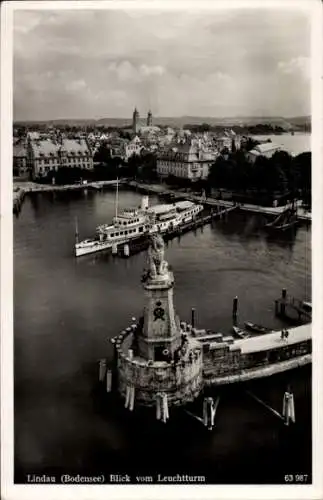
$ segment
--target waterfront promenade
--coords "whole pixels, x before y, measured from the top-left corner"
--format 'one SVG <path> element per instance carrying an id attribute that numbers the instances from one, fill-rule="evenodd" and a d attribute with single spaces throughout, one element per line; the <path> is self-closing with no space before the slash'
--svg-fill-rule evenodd
<path id="1" fill-rule="evenodd" d="M 108 180 L 104 181 L 96 181 L 83 183 L 67 184 L 62 185 L 42 184 L 37 183 L 29 181 L 13 181 L 13 211 L 17 212 L 20 210 L 25 194 L 30 193 L 34 193 L 66 191 L 74 190 L 87 189 L 92 189 L 99 190 L 103 188 L 103 187 L 115 185 L 118 182 L 115 180 Z M 119 180 L 119 185 L 125 182 L 124 180 Z"/>
<path id="2" fill-rule="evenodd" d="M 228 208 L 235 206 L 235 202 L 208 197 L 203 197 L 199 195 L 191 193 L 174 191 L 160 184 L 145 184 L 134 181 L 129 181 L 128 185 L 137 189 L 144 190 L 150 193 L 158 194 L 171 195 L 175 198 L 184 198 L 191 201 L 205 204 L 214 207 L 219 206 Z M 285 210 L 285 206 L 275 207 L 266 207 L 258 205 L 238 203 L 239 207 L 243 211 L 268 215 L 278 215 Z M 306 221 L 311 221 L 312 218 L 311 213 L 306 211 L 298 204 L 298 219 Z"/>
<path id="3" fill-rule="evenodd" d="M 83 184 L 51 185 L 25 181 L 14 181 L 13 188 L 13 206 L 14 210 L 19 209 L 24 196 L 27 193 L 52 192 L 85 189 L 101 189 L 107 186 L 111 186 L 116 185 L 117 180 L 108 180 L 106 181 L 94 181 Z M 127 185 L 132 188 L 159 195 L 171 195 L 176 199 L 186 199 L 193 202 L 202 203 L 211 207 L 217 207 L 228 208 L 236 206 L 236 203 L 228 200 L 221 200 L 211 197 L 205 197 L 189 192 L 175 191 L 162 184 L 152 184 L 140 183 L 134 180 L 120 179 L 119 184 Z M 285 208 L 284 206 L 276 207 L 265 207 L 258 205 L 238 203 L 240 209 L 246 212 L 268 215 L 279 215 Z M 311 221 L 312 217 L 311 213 L 304 210 L 298 203 L 298 219 L 304 221 Z"/>
<path id="4" fill-rule="evenodd" d="M 89 181 L 85 183 L 79 183 L 59 185 L 46 184 L 42 184 L 29 181 L 14 181 L 13 186 L 15 193 L 15 189 L 20 189 L 25 191 L 25 193 L 32 192 L 37 192 L 60 191 L 73 190 L 90 188 L 99 189 L 105 186 L 108 186 L 116 184 L 117 180 L 105 180 L 103 181 Z M 123 180 L 119 180 L 119 183 L 123 183 Z"/>

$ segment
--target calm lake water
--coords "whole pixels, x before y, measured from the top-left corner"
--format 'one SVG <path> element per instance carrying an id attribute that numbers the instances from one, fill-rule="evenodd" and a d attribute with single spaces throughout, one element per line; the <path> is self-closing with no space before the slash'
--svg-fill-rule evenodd
<path id="1" fill-rule="evenodd" d="M 311 370 L 307 368 L 251 384 L 252 390 L 280 412 L 286 383 L 291 383 L 294 391 L 297 423 L 289 429 L 245 394 L 243 387 L 223 391 L 217 415 L 217 428 L 210 434 L 195 421 L 190 420 L 159 427 L 127 422 L 111 405 L 103 408 L 97 405 L 93 391 L 98 373 L 97 360 L 111 353 L 108 339 L 129 325 L 132 316 L 139 317 L 144 305 L 144 295 L 140 280 L 146 257 L 143 253 L 124 260 L 100 253 L 75 259 L 73 253 L 75 216 L 78 216 L 80 237 L 89 237 L 97 225 L 111 220 L 114 214 L 114 192 L 41 193 L 26 198 L 20 216 L 14 220 L 14 327 L 15 371 L 15 480 L 23 483 L 28 473 L 117 473 L 139 472 L 146 474 L 163 472 L 205 474 L 210 483 L 283 483 L 285 474 L 310 473 L 311 439 Z M 311 301 L 311 227 L 300 226 L 295 236 L 282 239 L 269 239 L 260 229 L 264 219 L 254 215 L 231 214 L 228 220 L 214 223 L 169 242 L 165 257 L 173 267 L 175 278 L 175 305 L 180 318 L 189 320 L 191 306 L 196 308 L 198 326 L 230 333 L 233 296 L 239 296 L 239 323 L 248 320 L 271 327 L 281 327 L 281 322 L 274 317 L 274 302 L 284 286 L 290 294 Z M 141 196 L 131 191 L 120 191 L 120 206 L 127 207 L 139 205 Z M 151 203 L 156 203 L 158 198 L 150 198 Z M 165 451 L 167 459 L 160 457 Z"/>
<path id="2" fill-rule="evenodd" d="M 282 146 L 282 148 L 292 154 L 296 155 L 305 152 L 311 151 L 311 134 L 301 133 L 296 133 L 293 135 L 285 133 L 287 134 L 275 135 L 257 135 L 252 137 L 257 140 L 265 140 L 270 139 L 274 143 Z"/>

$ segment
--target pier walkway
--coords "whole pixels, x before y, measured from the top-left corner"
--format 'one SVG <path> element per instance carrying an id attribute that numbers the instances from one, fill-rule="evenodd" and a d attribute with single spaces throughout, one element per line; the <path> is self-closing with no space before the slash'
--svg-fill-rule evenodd
<path id="1" fill-rule="evenodd" d="M 71 190 L 84 189 L 89 188 L 100 189 L 105 186 L 112 186 L 117 184 L 117 180 L 107 180 L 105 181 L 89 181 L 85 183 L 79 183 L 59 185 L 46 184 L 42 184 L 30 181 L 21 182 L 17 181 L 14 181 L 13 186 L 14 190 L 17 189 L 23 190 L 25 193 L 34 192 L 45 192 L 64 191 Z M 123 180 L 118 181 L 119 185 L 126 182 Z"/>
<path id="2" fill-rule="evenodd" d="M 247 338 L 248 339 L 239 339 L 235 340 L 234 345 L 240 347 L 242 353 L 253 353 L 263 351 L 267 351 L 285 345 L 295 344 L 310 339 L 312 336 L 312 325 L 311 323 L 288 329 L 288 338 L 281 339 L 281 331 L 274 331 L 274 332 Z"/>
<path id="3" fill-rule="evenodd" d="M 112 186 L 117 184 L 117 180 L 110 180 L 108 181 L 97 181 L 82 183 L 67 184 L 61 185 L 41 184 L 29 181 L 14 181 L 13 186 L 13 211 L 17 213 L 20 210 L 25 194 L 30 193 L 55 192 L 69 191 L 71 190 L 92 189 L 99 190 L 106 186 Z M 126 182 L 123 180 L 119 180 L 119 185 Z"/>
<path id="4" fill-rule="evenodd" d="M 175 199 L 185 199 L 193 202 L 200 203 L 213 207 L 218 206 L 230 208 L 230 207 L 238 206 L 243 211 L 268 215 L 279 215 L 287 208 L 283 206 L 279 207 L 265 207 L 257 205 L 237 203 L 231 201 L 213 198 L 211 197 L 204 197 L 191 193 L 176 191 L 169 189 L 165 186 L 157 184 L 146 184 L 135 181 L 130 181 L 126 183 L 130 186 L 149 193 L 153 193 L 159 195 L 171 195 Z M 306 212 L 300 205 L 298 208 L 298 220 L 311 221 L 312 216 L 310 212 Z"/>

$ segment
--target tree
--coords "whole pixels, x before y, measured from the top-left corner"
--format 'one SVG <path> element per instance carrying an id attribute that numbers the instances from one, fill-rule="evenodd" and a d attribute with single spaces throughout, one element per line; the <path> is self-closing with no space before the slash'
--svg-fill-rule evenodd
<path id="1" fill-rule="evenodd" d="M 253 139 L 250 137 L 248 137 L 246 141 L 243 144 L 242 142 L 241 149 L 242 149 L 247 152 L 253 149 L 255 149 L 253 148 L 259 144 L 259 143 L 257 140 Z"/>
<path id="2" fill-rule="evenodd" d="M 302 198 L 305 203 L 310 205 L 311 201 L 311 152 L 305 152 L 300 154 L 293 158 L 292 163 L 292 167 L 295 174 L 296 184 L 296 188 L 300 191 Z"/>
<path id="3" fill-rule="evenodd" d="M 288 191 L 291 193 L 291 197 L 295 197 L 295 191 L 296 181 L 293 169 L 292 168 L 292 157 L 288 152 L 284 151 L 276 151 L 273 155 L 270 160 L 271 167 L 273 170 L 273 174 L 275 171 L 277 182 L 277 188 L 280 192 L 284 192 Z"/>
<path id="4" fill-rule="evenodd" d="M 110 162 L 111 158 L 111 151 L 105 142 L 101 143 L 93 158 L 94 162 L 104 163 L 107 164 Z"/>
<path id="5" fill-rule="evenodd" d="M 148 180 L 153 181 L 157 180 L 158 176 L 157 175 L 157 159 L 155 154 L 150 152 L 143 152 L 140 156 L 140 165 L 138 168 L 138 177 L 144 180 Z"/>
<path id="6" fill-rule="evenodd" d="M 209 132 L 211 127 L 210 126 L 208 123 L 202 123 L 199 128 L 201 132 Z"/>

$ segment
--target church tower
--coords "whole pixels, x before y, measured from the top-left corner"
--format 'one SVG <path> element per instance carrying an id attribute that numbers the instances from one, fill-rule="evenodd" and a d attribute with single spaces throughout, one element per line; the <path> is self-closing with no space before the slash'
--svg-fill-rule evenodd
<path id="1" fill-rule="evenodd" d="M 137 109 L 138 108 L 135 108 L 133 114 L 133 119 L 132 126 L 134 135 L 135 134 L 137 134 L 139 126 L 139 113 Z"/>
<path id="2" fill-rule="evenodd" d="M 147 120 L 147 126 L 150 127 L 152 126 L 152 114 L 151 110 L 148 111 Z"/>

